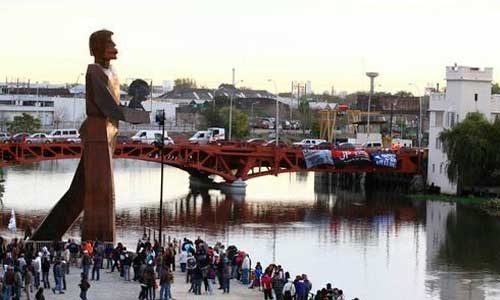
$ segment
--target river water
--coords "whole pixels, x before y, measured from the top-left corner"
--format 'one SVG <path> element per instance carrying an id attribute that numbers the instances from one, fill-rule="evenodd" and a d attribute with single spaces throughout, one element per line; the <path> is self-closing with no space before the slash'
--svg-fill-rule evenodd
<path id="1" fill-rule="evenodd" d="M 357 187 L 341 188 L 334 176 L 319 176 L 312 173 L 284 174 L 277 177 L 269 176 L 250 180 L 244 198 L 226 195 L 217 190 L 190 189 L 188 173 L 166 166 L 164 209 L 165 234 L 177 238 L 187 236 L 193 239 L 199 236 L 211 243 L 218 241 L 228 244 L 234 244 L 250 253 L 254 263 L 259 260 L 264 266 L 274 261 L 282 265 L 293 274 L 309 274 L 315 290 L 329 282 L 345 291 L 348 300 L 353 298 L 382 300 L 419 299 L 500 299 L 500 220 L 449 203 L 412 201 L 407 200 L 396 192 L 377 188 L 368 191 Z M 0 235 L 13 236 L 6 229 L 11 210 L 15 211 L 19 229 L 29 222 L 35 227 L 68 187 L 79 161 L 73 160 L 51 161 L 5 169 L 5 193 L 0 214 Z M 128 160 L 115 160 L 115 174 L 118 239 L 133 248 L 145 225 L 155 227 L 158 221 L 159 203 L 160 169 L 158 164 Z M 79 228 L 77 223 L 67 235 L 78 236 Z"/>

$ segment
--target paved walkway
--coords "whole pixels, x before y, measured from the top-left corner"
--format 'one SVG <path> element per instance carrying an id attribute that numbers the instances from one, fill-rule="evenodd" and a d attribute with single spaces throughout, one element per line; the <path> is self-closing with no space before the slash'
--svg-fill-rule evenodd
<path id="1" fill-rule="evenodd" d="M 138 282 L 126 282 L 120 277 L 118 272 L 108 273 L 105 269 L 101 271 L 101 277 L 99 281 L 90 281 L 91 287 L 88 292 L 88 300 L 137 300 L 140 290 L 140 286 Z M 200 300 L 217 300 L 221 299 L 230 300 L 263 300 L 263 293 L 257 289 L 251 290 L 246 287 L 235 280 L 231 280 L 230 289 L 230 294 L 222 294 L 221 290 L 215 290 L 213 295 L 201 294 L 203 295 L 196 295 L 188 293 L 189 285 L 185 283 L 185 273 L 181 273 L 176 269 L 174 276 L 174 282 L 172 286 L 172 295 L 175 300 L 189 300 L 193 299 Z M 64 295 L 55 294 L 49 289 L 45 289 L 44 293 L 46 300 L 52 300 L 79 299 L 80 290 L 78 286 L 80 279 L 80 269 L 75 268 L 71 268 L 70 273 L 66 278 L 67 284 L 67 289 Z M 156 289 L 156 299 L 159 300 L 159 289 Z M 53 282 L 52 271 L 50 275 L 51 286 L 52 288 Z M 202 291 L 205 287 L 202 283 Z"/>

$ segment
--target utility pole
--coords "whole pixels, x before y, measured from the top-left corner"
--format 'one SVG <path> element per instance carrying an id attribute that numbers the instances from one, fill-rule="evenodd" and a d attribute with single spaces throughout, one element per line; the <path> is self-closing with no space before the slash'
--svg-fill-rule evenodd
<path id="1" fill-rule="evenodd" d="M 162 229 L 163 207 L 163 192 L 164 170 L 164 156 L 165 134 L 165 110 L 157 110 L 156 120 L 161 127 L 162 133 L 161 137 L 161 141 L 158 143 L 160 148 L 161 171 L 160 176 L 161 180 L 160 185 L 160 197 L 159 220 L 159 243 L 162 247 Z"/>
<path id="2" fill-rule="evenodd" d="M 376 72 L 367 72 L 366 74 L 370 79 L 370 92 L 368 100 L 368 106 L 367 113 L 368 111 L 367 122 L 367 137 L 369 143 L 370 135 L 370 130 L 371 132 L 370 126 L 370 122 L 371 102 L 374 92 L 374 80 L 379 74 Z"/>
<path id="3" fill-rule="evenodd" d="M 232 113 L 233 99 L 236 87 L 235 84 L 235 68 L 232 68 L 232 79 L 233 91 L 231 92 L 230 99 L 229 117 L 229 121 L 228 138 L 230 142 L 232 139 Z"/>

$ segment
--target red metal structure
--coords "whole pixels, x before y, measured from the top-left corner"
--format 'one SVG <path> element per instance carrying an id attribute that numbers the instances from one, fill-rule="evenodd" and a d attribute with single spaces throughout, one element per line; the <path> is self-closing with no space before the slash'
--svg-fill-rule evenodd
<path id="1" fill-rule="evenodd" d="M 166 145 L 163 152 L 165 164 L 187 171 L 192 175 L 201 177 L 211 175 L 217 175 L 221 177 L 227 182 L 232 182 L 239 179 L 245 180 L 260 176 L 273 175 L 289 172 L 309 171 L 328 172 L 343 172 L 347 173 L 364 172 L 368 173 L 377 172 L 399 173 L 411 175 L 424 173 L 420 165 L 424 155 L 423 150 L 413 149 L 401 150 L 397 152 L 397 168 L 391 168 L 376 166 L 372 164 L 350 165 L 350 164 L 340 167 L 326 165 L 313 168 L 306 168 L 302 149 L 291 146 L 280 147 L 270 146 L 251 145 L 243 143 L 220 145 L 201 145 L 184 143 L 182 144 Z M 50 144 L 20 144 L 0 144 L 0 167 L 18 164 L 23 164 L 47 160 L 80 158 L 82 151 L 82 145 L 66 143 Z M 160 162 L 160 149 L 154 145 L 140 144 L 118 144 L 115 149 L 114 158 L 136 159 L 147 161 Z"/>

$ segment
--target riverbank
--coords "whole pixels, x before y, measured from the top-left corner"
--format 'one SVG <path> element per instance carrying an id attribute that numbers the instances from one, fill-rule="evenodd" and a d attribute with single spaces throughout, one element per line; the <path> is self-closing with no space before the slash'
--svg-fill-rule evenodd
<path id="1" fill-rule="evenodd" d="M 421 201 L 436 201 L 456 203 L 469 208 L 480 210 L 492 216 L 496 216 L 500 217 L 500 199 L 498 198 L 487 197 L 469 196 L 443 195 L 427 194 L 417 194 L 413 195 L 409 195 L 408 197 L 410 200 Z"/>

